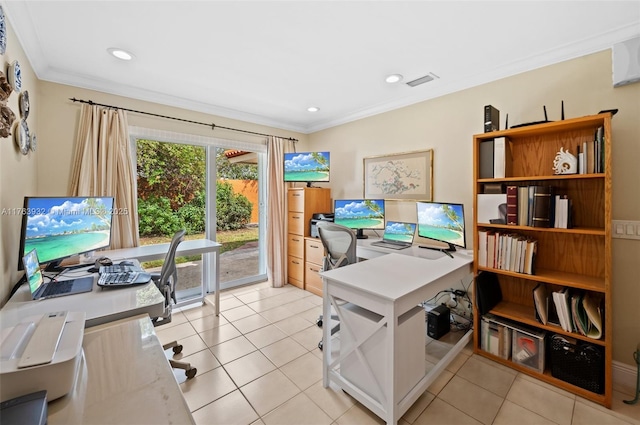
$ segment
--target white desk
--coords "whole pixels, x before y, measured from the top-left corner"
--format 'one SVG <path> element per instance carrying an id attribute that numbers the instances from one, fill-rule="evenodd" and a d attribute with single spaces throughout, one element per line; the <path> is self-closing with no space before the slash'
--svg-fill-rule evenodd
<path id="1" fill-rule="evenodd" d="M 141 314 L 147 314 L 151 317 L 161 316 L 164 310 L 164 297 L 152 281 L 146 284 L 114 289 L 108 288 L 103 289 L 97 285 L 98 274 L 94 272 L 94 283 L 93 290 L 89 292 L 41 300 L 33 301 L 27 283 L 21 286 L 0 311 L 0 326 L 4 328 L 16 325 L 22 318 L 33 315 L 38 315 L 48 312 L 65 310 L 70 311 L 83 311 L 87 314 L 85 327 L 89 327 Z M 80 277 L 86 275 L 86 269 L 69 270 L 58 279 Z"/>
<path id="2" fill-rule="evenodd" d="M 191 413 L 173 374 L 148 316 L 138 316 L 117 322 L 86 329 L 83 341 L 84 355 L 79 367 L 79 372 L 73 389 L 68 395 L 48 403 L 48 424 L 162 424 L 166 423 L 183 424 L 194 424 Z"/>
<path id="3" fill-rule="evenodd" d="M 399 376 L 403 375 L 401 356 L 399 318 L 441 290 L 450 288 L 471 273 L 472 256 L 465 252 L 454 252 L 452 258 L 442 253 L 416 247 L 397 251 L 369 246 L 373 240 L 358 241 L 358 255 L 369 260 L 321 273 L 323 280 L 323 317 L 330 317 L 332 306 L 340 319 L 340 347 L 350 347 L 340 350 L 337 358 L 332 359 L 332 344 L 329 325 L 323 328 L 323 384 L 325 388 L 334 382 L 389 424 L 397 424 L 398 420 L 465 346 L 471 338 L 472 331 L 468 332 L 440 362 L 427 373 L 408 391 L 400 390 Z M 341 374 L 340 364 L 354 352 L 369 374 L 367 379 L 379 385 L 375 390 L 361 388 Z M 381 319 L 364 331 L 355 328 L 360 325 L 350 319 L 349 305 L 361 307 L 378 315 Z M 374 348 L 382 351 L 386 360 L 383 367 L 376 367 L 368 364 L 365 351 L 371 352 L 371 345 L 377 341 L 385 341 Z M 344 341 L 351 335 L 358 335 L 354 340 Z M 377 397 L 369 395 L 376 392 L 382 396 Z M 426 326 L 420 330 L 426 333 Z M 426 259 L 434 256 L 438 259 Z"/>
<path id="4" fill-rule="evenodd" d="M 220 289 L 219 268 L 219 250 L 222 244 L 206 239 L 198 239 L 196 240 L 186 240 L 180 243 L 177 248 L 176 257 L 212 253 L 214 254 L 214 263 L 215 271 L 213 275 L 215 291 L 215 314 L 219 316 L 219 295 Z M 164 244 L 148 245 L 131 248 L 127 248 L 97 252 L 96 255 L 105 256 L 113 260 L 135 258 L 142 262 L 160 259 L 164 259 L 168 251 L 169 243 Z M 206 273 L 203 277 L 203 281 L 206 279 Z M 204 287 L 201 292 L 204 294 Z"/>

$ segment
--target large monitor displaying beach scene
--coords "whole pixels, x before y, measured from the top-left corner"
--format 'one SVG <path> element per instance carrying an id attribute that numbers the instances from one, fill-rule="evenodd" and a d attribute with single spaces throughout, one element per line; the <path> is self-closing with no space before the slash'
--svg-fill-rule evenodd
<path id="1" fill-rule="evenodd" d="M 330 152 L 301 152 L 297 153 L 284 153 L 284 182 L 306 182 L 309 187 L 314 182 L 330 182 Z"/>
<path id="2" fill-rule="evenodd" d="M 449 244 L 450 247 L 457 246 L 462 248 L 466 248 L 464 211 L 463 204 L 431 202 L 416 202 L 417 210 L 418 232 L 418 236 L 431 239 Z"/>

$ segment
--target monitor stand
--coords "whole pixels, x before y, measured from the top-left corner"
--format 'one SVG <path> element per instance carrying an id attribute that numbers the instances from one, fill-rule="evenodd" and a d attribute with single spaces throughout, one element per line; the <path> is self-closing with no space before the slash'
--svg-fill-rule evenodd
<path id="1" fill-rule="evenodd" d="M 444 253 L 451 258 L 454 256 L 450 253 L 456 251 L 456 247 L 450 243 L 448 243 L 448 248 L 446 248 L 427 246 L 419 245 L 419 248 L 429 249 L 432 250 L 439 251 Z"/>
<path id="2" fill-rule="evenodd" d="M 359 239 L 367 239 L 368 237 L 368 235 L 366 235 L 363 233 L 363 229 L 357 229 L 356 232 L 356 238 Z"/>

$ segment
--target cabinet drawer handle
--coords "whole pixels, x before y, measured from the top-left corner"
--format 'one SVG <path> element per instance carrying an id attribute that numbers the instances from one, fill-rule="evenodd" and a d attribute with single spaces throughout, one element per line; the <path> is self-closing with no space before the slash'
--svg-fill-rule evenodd
<path id="1" fill-rule="evenodd" d="M 296 197 L 300 197 L 302 195 L 299 193 L 292 193 L 292 196 Z"/>
<path id="2" fill-rule="evenodd" d="M 292 239 L 294 242 L 298 242 L 301 240 L 299 239 L 292 238 Z"/>
<path id="3" fill-rule="evenodd" d="M 292 216 L 292 219 L 299 219 L 302 217 L 298 216 Z"/>
<path id="4" fill-rule="evenodd" d="M 309 269 L 313 272 L 318 272 L 321 270 L 317 269 L 311 268 Z"/>
<path id="5" fill-rule="evenodd" d="M 292 263 L 295 264 L 301 264 L 299 262 L 292 260 Z"/>
<path id="6" fill-rule="evenodd" d="M 311 245 L 310 243 L 310 248 L 315 248 L 316 249 L 320 247 L 317 245 Z"/>

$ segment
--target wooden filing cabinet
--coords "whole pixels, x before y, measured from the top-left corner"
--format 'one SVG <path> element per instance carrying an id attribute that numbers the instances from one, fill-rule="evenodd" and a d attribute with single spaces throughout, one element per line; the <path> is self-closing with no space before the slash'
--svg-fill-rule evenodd
<path id="1" fill-rule="evenodd" d="M 312 237 L 305 237 L 305 262 L 304 273 L 305 289 L 317 295 L 322 296 L 322 279 L 319 273 L 322 269 L 325 252 L 324 247 L 320 239 Z"/>
<path id="2" fill-rule="evenodd" d="M 289 188 L 287 196 L 287 205 L 288 211 L 287 220 L 288 232 L 287 255 L 287 269 L 288 283 L 301 288 L 305 289 L 305 237 L 310 236 L 310 221 L 314 213 L 324 213 L 332 211 L 331 194 L 329 188 L 316 188 L 300 187 L 298 188 Z"/>

